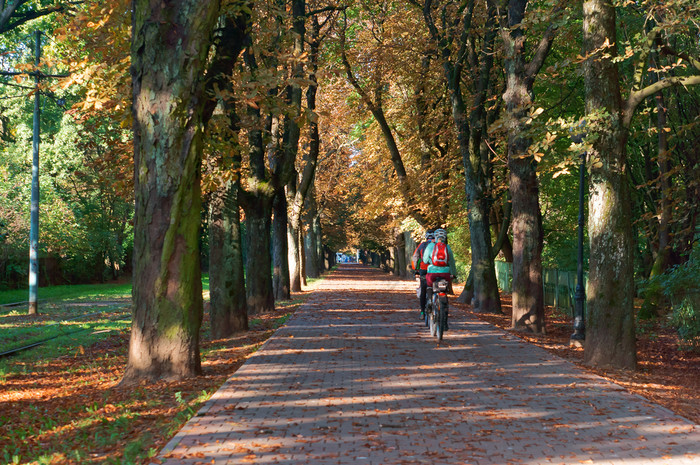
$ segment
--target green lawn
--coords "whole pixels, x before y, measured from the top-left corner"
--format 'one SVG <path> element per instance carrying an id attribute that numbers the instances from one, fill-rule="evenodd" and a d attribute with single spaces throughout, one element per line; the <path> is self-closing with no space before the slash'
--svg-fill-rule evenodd
<path id="1" fill-rule="evenodd" d="M 131 283 L 114 283 L 108 284 L 65 285 L 39 288 L 39 315 L 35 317 L 28 317 L 26 304 L 10 307 L 0 307 L 0 353 L 59 336 L 66 336 L 50 340 L 31 351 L 31 359 L 41 360 L 71 352 L 82 346 L 87 346 L 110 334 L 130 330 L 131 314 Z M 27 300 L 27 290 L 0 291 L 0 305 Z M 204 292 L 204 299 L 208 299 L 209 276 L 204 276 L 202 280 Z M 0 361 L 0 380 L 3 374 L 3 365 Z M 22 358 L 25 354 L 19 354 L 13 359 Z"/>
<path id="2" fill-rule="evenodd" d="M 104 300 L 130 298 L 132 289 L 131 283 L 123 283 L 119 284 L 111 283 L 100 284 L 62 285 L 39 288 L 38 293 L 40 303 L 47 301 L 51 302 L 58 301 L 74 300 L 78 301 L 83 300 Z M 20 289 L 16 290 L 0 291 L 0 305 L 21 302 L 26 302 L 28 299 L 28 289 Z M 202 279 L 203 288 L 207 293 L 209 288 L 209 279 L 208 275 L 204 275 Z M 0 315 L 4 311 L 0 309 Z"/>

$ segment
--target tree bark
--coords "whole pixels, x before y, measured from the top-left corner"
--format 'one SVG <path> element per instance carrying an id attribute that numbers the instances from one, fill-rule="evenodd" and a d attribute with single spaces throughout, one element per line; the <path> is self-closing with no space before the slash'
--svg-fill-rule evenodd
<path id="1" fill-rule="evenodd" d="M 615 7 L 606 0 L 585 0 L 584 5 L 584 56 L 588 57 L 584 62 L 586 112 L 592 120 L 599 111 L 606 115 L 596 120 L 596 138 L 589 153 L 589 212 L 588 227 L 590 246 L 590 255 L 587 303 L 588 312 L 584 359 L 586 364 L 595 366 L 634 369 L 636 365 L 636 355 L 633 300 L 634 294 L 631 227 L 629 212 L 630 196 L 625 170 L 626 158 L 626 130 L 622 123 L 622 102 L 617 64 L 612 61 L 616 56 L 615 46 L 606 48 L 606 44 L 616 44 Z"/>
<path id="2" fill-rule="evenodd" d="M 252 314 L 274 311 L 274 298 L 272 282 L 272 266 L 270 240 L 272 204 L 273 200 L 272 196 L 262 195 L 250 200 L 246 209 L 246 229 L 248 245 L 246 259 L 246 289 L 248 310 Z"/>
<path id="3" fill-rule="evenodd" d="M 229 167 L 225 162 L 227 155 L 221 157 L 221 168 L 230 170 L 235 173 L 233 180 L 226 182 L 213 193 L 209 206 L 209 247 L 210 321 L 212 337 L 217 338 L 231 337 L 236 331 L 244 331 L 248 329 L 248 313 L 245 290 L 245 273 L 243 261 L 243 249 L 241 229 L 239 195 L 240 188 L 241 152 L 237 148 L 232 150 L 230 157 L 231 162 Z M 247 10 L 241 9 L 234 15 L 226 15 L 223 20 L 224 25 L 215 44 L 216 52 L 207 72 L 207 91 L 213 91 L 216 87 L 232 89 L 229 76 L 235 65 L 243 48 L 249 32 L 249 24 L 250 16 Z M 232 134 L 238 135 L 240 129 L 235 104 L 230 101 L 224 101 L 224 108 L 229 117 L 229 129 Z M 211 97 L 205 104 L 203 114 L 203 123 L 205 128 L 212 117 L 219 100 Z"/>
<path id="4" fill-rule="evenodd" d="M 306 275 L 310 278 L 318 278 L 320 275 L 320 268 L 319 251 L 318 242 L 319 238 L 317 235 L 316 223 L 318 219 L 314 190 L 312 186 L 306 200 L 306 228 L 307 232 L 306 241 Z"/>
<path id="5" fill-rule="evenodd" d="M 134 0 L 133 4 L 132 57 L 135 195 L 133 318 L 127 366 L 122 382 L 127 384 L 146 379 L 189 377 L 200 373 L 199 334 L 202 317 L 202 296 L 199 245 L 199 228 L 201 216 L 200 173 L 204 76 L 214 27 L 219 13 L 219 1 L 174 0 L 167 10 L 156 0 Z"/>
<path id="6" fill-rule="evenodd" d="M 526 63 L 526 34 L 523 26 L 528 0 L 509 0 L 507 11 L 507 19 L 502 30 L 506 53 L 505 61 L 506 91 L 503 97 L 507 113 L 509 185 L 512 204 L 513 256 L 513 293 L 512 328 L 537 333 L 545 332 L 545 323 L 542 266 L 543 237 L 542 218 L 539 202 L 539 190 L 537 174 L 537 162 L 529 152 L 531 140 L 527 135 L 529 130 L 528 116 L 532 109 L 534 80 L 548 53 L 554 36 L 551 26 L 545 33 L 531 61 Z"/>
<path id="7" fill-rule="evenodd" d="M 271 185 L 265 163 L 265 150 L 262 129 L 256 128 L 249 131 L 248 136 L 250 164 L 248 184 L 245 190 L 241 190 L 240 194 L 241 204 L 245 212 L 246 236 L 246 294 L 249 313 L 254 314 L 274 310 L 274 304 L 272 280 L 272 262 L 270 244 L 272 205 L 274 198 L 275 192 Z M 257 64 L 254 56 L 250 49 L 245 52 L 245 60 L 249 68 L 255 72 Z M 247 112 L 255 120 L 260 120 L 261 116 L 260 109 L 249 107 Z"/>
<path id="8" fill-rule="evenodd" d="M 210 313 L 212 337 L 216 339 L 229 337 L 236 332 L 248 329 L 247 304 L 245 294 L 245 282 L 242 252 L 240 217 L 238 198 L 239 183 L 229 181 L 223 188 L 214 193 L 210 202 L 209 219 L 209 238 L 210 254 L 209 261 Z"/>
<path id="9" fill-rule="evenodd" d="M 455 51 L 450 48 L 451 41 L 446 37 L 447 31 L 440 32 L 433 21 L 431 0 L 425 0 L 423 13 L 432 38 L 438 47 L 442 62 L 445 79 L 450 99 L 452 115 L 456 130 L 464 168 L 468 218 L 471 238 L 472 258 L 471 272 L 473 276 L 474 288 L 474 311 L 490 313 L 501 313 L 500 301 L 494 266 L 488 217 L 490 202 L 486 186 L 486 179 L 482 167 L 481 152 L 477 141 L 471 141 L 471 136 L 478 131 L 470 131 L 470 123 L 479 122 L 479 134 L 481 134 L 483 105 L 491 63 L 489 59 L 482 60 L 475 101 L 480 103 L 474 105 L 470 120 L 467 111 L 461 87 L 461 75 L 466 55 L 467 40 L 471 30 L 474 1 L 470 0 L 465 6 L 461 20 L 462 32 Z M 478 98 L 483 94 L 484 99 Z"/>
<path id="10" fill-rule="evenodd" d="M 300 243 L 299 239 L 301 224 L 301 194 L 299 193 L 296 184 L 298 179 L 294 178 L 288 185 L 286 195 L 291 207 L 291 211 L 288 218 L 287 233 L 288 253 L 288 257 L 290 273 L 290 284 L 292 292 L 300 292 L 302 289 L 302 271 L 301 254 L 304 250 L 300 248 Z"/>
<path id="11" fill-rule="evenodd" d="M 291 286 L 290 277 L 290 262 L 288 258 L 289 253 L 287 240 L 288 228 L 288 221 L 287 202 L 284 190 L 279 190 L 276 195 L 273 204 L 273 212 L 274 212 L 272 229 L 273 243 L 273 293 L 275 301 L 289 300 L 291 297 L 290 290 Z"/>

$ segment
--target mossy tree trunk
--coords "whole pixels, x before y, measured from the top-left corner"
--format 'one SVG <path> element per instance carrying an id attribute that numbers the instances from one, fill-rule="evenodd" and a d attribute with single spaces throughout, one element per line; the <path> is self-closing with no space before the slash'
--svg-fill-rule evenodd
<path id="1" fill-rule="evenodd" d="M 588 228 L 590 244 L 589 279 L 588 283 L 586 335 L 584 358 L 586 364 L 595 366 L 635 369 L 636 357 L 633 299 L 634 295 L 631 222 L 629 212 L 631 201 L 625 169 L 626 159 L 626 130 L 622 120 L 622 102 L 615 49 L 605 44 L 616 44 L 615 6 L 605 0 L 585 0 L 584 5 L 584 56 L 592 54 L 584 63 L 586 111 L 591 119 L 596 118 L 596 137 L 589 152 L 589 211 Z M 601 56 L 600 50 L 605 50 L 605 55 Z"/>
<path id="2" fill-rule="evenodd" d="M 210 311 L 212 337 L 217 338 L 231 337 L 236 331 L 248 330 L 248 322 L 241 235 L 240 215 L 238 197 L 239 187 L 237 182 L 230 181 L 211 196 L 209 216 L 209 235 L 210 255 L 209 259 Z"/>
<path id="3" fill-rule="evenodd" d="M 318 236 L 317 223 L 320 223 L 313 185 L 312 185 L 306 200 L 305 214 L 306 232 L 307 230 L 305 251 L 306 255 L 306 275 L 310 278 L 319 278 L 322 266 L 320 258 L 319 245 L 320 236 Z"/>
<path id="4" fill-rule="evenodd" d="M 181 378 L 200 374 L 199 333 L 202 317 L 202 295 L 199 244 L 199 229 L 201 216 L 200 168 L 202 144 L 202 117 L 204 98 L 204 74 L 213 31 L 219 12 L 219 1 L 185 0 L 173 1 L 166 9 L 159 0 L 135 0 L 133 4 L 132 57 L 135 194 L 133 317 L 128 360 L 123 380 L 127 384 L 144 379 Z"/>
<path id="5" fill-rule="evenodd" d="M 288 259 L 288 244 L 287 240 L 288 228 L 288 207 L 286 197 L 284 191 L 278 191 L 273 202 L 273 231 L 272 235 L 273 239 L 273 292 L 275 301 L 289 300 L 291 296 L 290 291 L 290 262 Z"/>
<path id="6" fill-rule="evenodd" d="M 542 265 L 543 237 L 542 217 L 539 202 L 539 188 L 537 174 L 537 161 L 529 152 L 531 141 L 529 134 L 533 100 L 533 87 L 535 79 L 547 56 L 556 33 L 556 27 L 550 26 L 544 33 L 530 60 L 526 58 L 528 51 L 526 46 L 527 36 L 525 16 L 529 0 L 510 0 L 503 3 L 508 16 L 502 17 L 501 28 L 505 49 L 505 64 L 506 90 L 503 97 L 506 110 L 506 124 L 508 132 L 508 152 L 509 186 L 512 203 L 513 257 L 513 287 L 512 328 L 537 333 L 545 332 L 545 322 Z M 557 9 L 551 16 L 556 21 Z"/>
<path id="7" fill-rule="evenodd" d="M 246 290 L 248 309 L 251 314 L 255 314 L 269 312 L 274 310 L 274 298 L 272 282 L 271 230 L 272 209 L 273 197 L 268 195 L 260 195 L 247 201 L 246 216 L 246 230 L 248 247 L 246 257 Z"/>
<path id="8" fill-rule="evenodd" d="M 246 300 L 239 198 L 241 162 L 242 154 L 237 146 L 230 154 L 219 155 L 217 169 L 224 171 L 229 170 L 234 173 L 232 179 L 224 181 L 211 195 L 209 206 L 209 247 L 210 321 L 212 337 L 217 338 L 231 337 L 235 332 L 248 329 L 248 313 Z M 223 18 L 223 26 L 215 43 L 216 51 L 207 73 L 207 91 L 212 91 L 217 87 L 231 89 L 232 85 L 229 76 L 237 61 L 249 34 L 250 11 L 239 7 Z M 222 103 L 230 121 L 227 136 L 237 140 L 240 128 L 234 102 L 226 101 Z M 205 128 L 212 117 L 216 106 L 221 102 L 217 99 L 211 98 L 205 104 L 203 122 Z"/>

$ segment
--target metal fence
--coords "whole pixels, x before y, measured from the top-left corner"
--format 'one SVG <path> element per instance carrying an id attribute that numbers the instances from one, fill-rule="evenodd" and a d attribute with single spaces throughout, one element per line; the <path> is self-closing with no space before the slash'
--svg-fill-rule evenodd
<path id="1" fill-rule="evenodd" d="M 576 272 L 545 268 L 543 271 L 543 282 L 544 304 L 552 306 L 556 309 L 561 309 L 570 312 L 573 316 L 574 308 L 574 301 L 576 285 Z M 512 263 L 501 261 L 495 261 L 495 269 L 499 288 L 504 292 L 508 293 L 512 293 Z M 588 274 L 584 273 L 584 288 L 587 292 Z M 584 298 L 584 309 L 585 311 L 586 302 Z"/>

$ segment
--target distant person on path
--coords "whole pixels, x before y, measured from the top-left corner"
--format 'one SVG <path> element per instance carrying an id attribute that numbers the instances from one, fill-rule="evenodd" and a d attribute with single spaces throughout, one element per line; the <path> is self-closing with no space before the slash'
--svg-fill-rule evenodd
<path id="1" fill-rule="evenodd" d="M 411 263 L 414 270 L 415 275 L 420 277 L 420 290 L 419 297 L 421 316 L 423 319 L 426 305 L 426 290 L 427 288 L 426 279 L 428 264 L 422 261 L 423 254 L 428 244 L 432 244 L 433 240 L 434 240 L 433 229 L 428 229 L 425 234 L 425 240 L 420 243 L 416 248 L 413 254 Z"/>
<path id="2" fill-rule="evenodd" d="M 453 253 L 447 242 L 447 232 L 443 229 L 439 228 L 434 231 L 434 241 L 427 245 L 422 258 L 422 262 L 427 264 L 426 285 L 426 300 L 429 301 L 432 297 L 432 284 L 440 279 L 444 279 L 451 283 L 453 278 L 457 275 L 456 265 Z"/>

